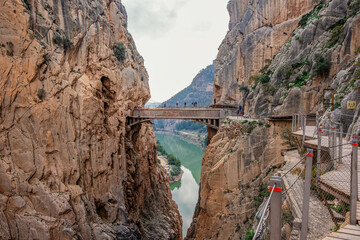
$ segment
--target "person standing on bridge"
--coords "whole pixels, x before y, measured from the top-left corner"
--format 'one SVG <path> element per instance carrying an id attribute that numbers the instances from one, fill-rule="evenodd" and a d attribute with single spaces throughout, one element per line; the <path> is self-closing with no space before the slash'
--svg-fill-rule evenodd
<path id="1" fill-rule="evenodd" d="M 177 101 L 176 103 L 176 107 L 178 107 L 179 103 Z"/>
<path id="2" fill-rule="evenodd" d="M 197 102 L 195 100 L 194 106 L 197 107 Z"/>
<path id="3" fill-rule="evenodd" d="M 186 102 L 184 102 L 184 108 L 186 108 Z"/>
<path id="4" fill-rule="evenodd" d="M 214 104 L 216 104 L 216 98 L 214 98 Z"/>

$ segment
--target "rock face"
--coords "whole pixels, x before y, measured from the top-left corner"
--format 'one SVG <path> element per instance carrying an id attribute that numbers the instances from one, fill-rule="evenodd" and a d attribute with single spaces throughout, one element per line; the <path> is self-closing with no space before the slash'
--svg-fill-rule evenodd
<path id="1" fill-rule="evenodd" d="M 313 0 L 292 0 L 288 1 L 274 0 L 262 0 L 258 1 L 246 0 L 230 0 L 228 4 L 228 9 L 230 16 L 229 30 L 219 49 L 215 74 L 214 90 L 213 97 L 221 104 L 228 104 L 237 106 L 242 96 L 242 93 L 237 86 L 243 84 L 247 86 L 250 76 L 255 75 L 265 64 L 264 59 L 270 59 L 279 52 L 281 46 L 290 39 L 292 32 L 296 28 L 301 15 L 310 10 L 313 6 Z"/>
<path id="2" fill-rule="evenodd" d="M 131 36 L 126 29 L 127 16 L 124 8 L 119 1 L 55 1 L 27 1 L 16 0 L 12 1 L 1 1 L 0 30 L 0 223 L 0 236 L 5 239 L 179 239 L 181 235 L 181 220 L 166 183 L 165 173 L 157 167 L 154 133 L 148 123 L 133 129 L 126 129 L 125 120 L 135 106 L 142 106 L 150 97 L 147 73 Z M 148 206 L 154 202 L 154 207 Z"/>
<path id="3" fill-rule="evenodd" d="M 283 3 L 265 0 L 255 3 L 244 1 L 240 4 L 236 1 L 229 1 L 230 23 L 230 30 L 222 44 L 217 59 L 217 64 L 215 72 L 214 98 L 225 104 L 243 104 L 247 113 L 254 117 L 264 117 L 270 115 L 286 115 L 298 112 L 306 112 L 325 111 L 327 106 L 323 105 L 323 96 L 324 90 L 333 86 L 337 74 L 350 68 L 359 52 L 360 41 L 359 36 L 359 4 L 356 0 L 342 1 L 338 0 L 330 1 L 288 1 Z M 340 94 L 336 90 L 342 88 L 353 79 L 358 80 L 357 76 L 346 78 L 347 74 L 342 74 L 340 84 L 335 89 L 337 104 L 343 106 L 341 101 L 351 95 L 353 99 L 359 96 L 353 95 L 357 90 L 349 87 Z M 325 100 L 329 100 L 329 95 L 325 95 Z"/>
<path id="4" fill-rule="evenodd" d="M 193 217 L 193 221 L 187 233 L 186 239 L 243 239 L 244 231 L 251 227 L 253 216 L 262 200 L 254 201 L 254 198 L 259 198 L 259 192 L 264 191 L 266 182 L 273 173 L 272 170 L 277 168 L 282 162 L 282 158 L 280 157 L 281 141 L 280 137 L 274 138 L 274 132 L 277 131 L 274 127 L 269 128 L 262 126 L 258 126 L 248 135 L 249 125 L 235 122 L 228 125 L 223 126 L 219 131 L 212 139 L 207 149 L 203 158 L 201 177 L 201 184 L 198 203 Z"/>

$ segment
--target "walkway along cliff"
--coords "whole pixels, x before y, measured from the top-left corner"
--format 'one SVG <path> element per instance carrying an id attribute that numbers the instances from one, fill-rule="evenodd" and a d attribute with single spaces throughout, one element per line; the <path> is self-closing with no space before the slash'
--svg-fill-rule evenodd
<path id="1" fill-rule="evenodd" d="M 230 17 L 229 30 L 219 49 L 216 61 L 214 89 L 213 97 L 219 105 L 244 106 L 246 116 L 258 120 L 257 122 L 228 120 L 221 127 L 210 143 L 203 158 L 199 200 L 186 239 L 238 239 L 250 234 L 256 219 L 256 213 L 268 193 L 266 188 L 270 178 L 279 170 L 284 168 L 284 159 L 279 153 L 288 147 L 281 144 L 289 141 L 291 134 L 291 114 L 296 113 L 319 113 L 322 120 L 329 119 L 333 122 L 342 123 L 344 132 L 348 140 L 352 134 L 360 134 L 360 55 L 360 1 L 326 0 L 322 1 L 302 0 L 281 1 L 271 0 L 252 1 L 230 0 L 228 6 Z M 268 125 L 264 119 L 271 119 L 272 115 L 278 117 Z M 355 108 L 349 110 L 348 103 L 355 103 Z M 288 233 L 292 231 L 288 225 L 285 229 Z M 323 128 L 327 125 L 327 121 L 322 121 Z M 288 222 L 294 223 L 289 215 Z"/>
<path id="2" fill-rule="evenodd" d="M 156 163 L 156 140 L 150 123 L 143 123 L 132 129 L 126 129 L 126 118 L 135 107 L 143 107 L 150 97 L 147 72 L 144 67 L 142 58 L 137 51 L 133 40 L 127 29 L 127 15 L 121 2 L 116 0 L 104 1 L 60 1 L 16 0 L 12 1 L 0 1 L 1 10 L 0 19 L 0 207 L 0 237 L 4 239 L 181 239 L 181 217 L 172 199 L 166 174 Z"/>

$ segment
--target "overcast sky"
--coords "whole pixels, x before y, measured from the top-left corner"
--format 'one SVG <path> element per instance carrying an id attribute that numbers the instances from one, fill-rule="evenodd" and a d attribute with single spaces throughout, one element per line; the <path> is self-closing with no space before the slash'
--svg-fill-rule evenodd
<path id="1" fill-rule="evenodd" d="M 146 67 L 150 77 L 151 100 L 161 102 L 166 100 L 190 84 L 192 80 L 199 71 L 212 63 L 216 57 L 219 45 L 224 38 L 228 28 L 229 17 L 226 7 L 228 0 L 121 0 L 127 9 L 128 17 L 128 29 L 133 36 L 138 50 L 144 58 Z"/>

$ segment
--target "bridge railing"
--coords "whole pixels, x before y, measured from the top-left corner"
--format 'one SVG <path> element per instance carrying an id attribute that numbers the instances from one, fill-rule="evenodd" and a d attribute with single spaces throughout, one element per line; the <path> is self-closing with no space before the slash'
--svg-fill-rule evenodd
<path id="1" fill-rule="evenodd" d="M 289 225 L 293 229 L 292 233 L 297 235 L 301 240 L 310 239 L 322 239 L 332 232 L 338 230 L 342 224 L 349 223 L 353 225 L 357 224 L 357 218 L 358 186 L 358 138 L 354 134 L 351 144 L 347 143 L 342 146 L 343 150 L 343 155 L 331 158 L 331 149 L 340 146 L 331 146 L 324 149 L 324 145 L 321 145 L 321 132 L 320 130 L 319 144 L 323 147 L 314 152 L 312 148 L 307 149 L 306 154 L 290 167 L 285 170 L 286 171 L 281 177 L 275 176 L 271 178 L 269 186 L 270 195 L 263 208 L 260 207 L 261 217 L 256 228 L 256 231 L 253 239 L 268 239 L 272 240 L 285 239 L 290 236 L 283 237 L 285 233 L 283 230 L 285 225 Z"/>
<path id="2" fill-rule="evenodd" d="M 209 105 L 204 104 L 202 105 L 199 104 L 195 105 L 187 103 L 186 106 L 184 103 L 180 103 L 178 104 L 162 104 L 156 107 L 157 108 L 209 108 Z"/>

